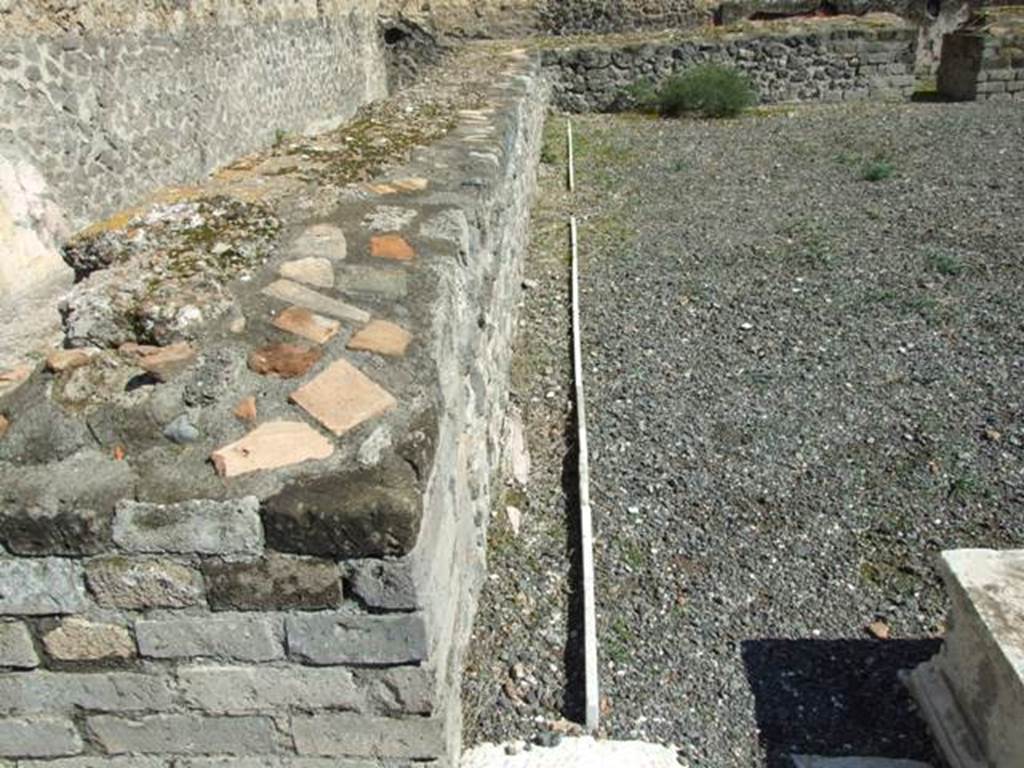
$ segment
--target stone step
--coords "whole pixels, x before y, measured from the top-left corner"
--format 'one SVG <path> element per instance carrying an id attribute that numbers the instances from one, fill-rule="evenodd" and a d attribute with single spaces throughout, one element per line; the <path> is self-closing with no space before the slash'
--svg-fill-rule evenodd
<path id="1" fill-rule="evenodd" d="M 1000 551 L 978 549 L 943 552 L 939 564 L 951 602 L 948 633 L 940 653 L 908 675 L 907 682 L 950 768 L 1019 768 L 1024 762 L 1024 645 L 1024 550 Z"/>

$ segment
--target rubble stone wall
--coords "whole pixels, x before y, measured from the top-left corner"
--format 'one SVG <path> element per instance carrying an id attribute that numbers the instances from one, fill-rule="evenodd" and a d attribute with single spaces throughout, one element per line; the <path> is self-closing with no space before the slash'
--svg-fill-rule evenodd
<path id="1" fill-rule="evenodd" d="M 132 3 L 110 0 L 99 3 L 13 3 L 0 16 L 0 153 L 6 145 L 45 176 L 56 199 L 77 226 L 126 206 L 162 185 L 195 180 L 232 157 L 273 141 L 279 131 L 299 131 L 312 121 L 351 115 L 361 104 L 386 92 L 385 58 L 378 40 L 377 0 L 275 0 L 265 4 L 243 0 L 205 0 L 173 4 L 177 11 L 167 11 L 168 3 Z"/>
<path id="2" fill-rule="evenodd" d="M 501 464 L 511 351 L 547 90 L 536 63 L 517 53 L 480 110 L 460 114 L 454 130 L 373 185 L 352 185 L 331 205 L 332 239 L 317 242 L 321 254 L 347 240 L 337 273 L 405 276 L 400 292 L 358 298 L 375 316 L 400 320 L 413 342 L 397 356 L 386 357 L 353 343 L 348 327 L 322 348 L 324 357 L 305 384 L 331 379 L 339 367 L 358 379 L 362 397 L 389 400 L 390 407 L 362 414 L 358 426 L 320 431 L 331 419 L 312 405 L 307 413 L 296 407 L 296 383 L 243 371 L 246 349 L 266 342 L 278 306 L 261 290 L 276 278 L 276 263 L 237 288 L 239 309 L 249 321 L 235 332 L 218 325 L 195 343 L 190 357 L 129 392 L 111 391 L 115 403 L 68 409 L 64 394 L 124 368 L 125 350 L 101 350 L 38 370 L 0 402 L 0 763 L 21 768 L 110 764 L 157 768 L 370 766 L 451 765 L 460 748 L 459 678 L 484 567 L 486 528 Z M 243 476 L 219 476 L 208 460 L 211 448 L 284 424 L 305 438 L 231 452 L 231 461 L 269 460 Z M 176 445 L 159 439 L 158 414 L 182 412 L 183 397 L 196 427 Z M 243 423 L 232 408 L 254 390 L 259 403 Z M 331 390 L 357 411 L 360 397 L 344 386 Z M 308 248 L 308 232 L 290 247 Z"/>
<path id="3" fill-rule="evenodd" d="M 656 82 L 696 64 L 711 62 L 732 65 L 748 75 L 762 103 L 793 101 L 834 101 L 875 98 L 908 99 L 915 87 L 914 67 L 917 33 L 911 26 L 897 23 L 876 26 L 854 22 L 811 22 L 800 27 L 763 28 L 700 38 L 665 39 L 657 42 L 602 43 L 544 50 L 542 63 L 553 83 L 553 102 L 567 111 L 604 111 L 624 108 L 632 104 L 624 89 L 641 80 Z"/>

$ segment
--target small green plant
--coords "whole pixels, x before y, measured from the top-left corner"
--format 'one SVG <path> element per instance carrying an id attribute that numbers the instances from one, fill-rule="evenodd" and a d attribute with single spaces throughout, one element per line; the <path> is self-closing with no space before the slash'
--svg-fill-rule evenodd
<path id="1" fill-rule="evenodd" d="M 273 146 L 276 148 L 282 146 L 287 136 L 287 132 L 285 130 L 278 128 L 275 132 L 275 137 Z"/>
<path id="2" fill-rule="evenodd" d="M 864 180 L 871 182 L 878 182 L 887 179 L 893 175 L 895 171 L 895 165 L 884 159 L 879 158 L 865 164 L 862 169 L 861 175 Z"/>
<path id="3" fill-rule="evenodd" d="M 657 90 L 655 101 L 657 112 L 668 117 L 678 117 L 686 113 L 695 113 L 711 118 L 735 117 L 755 103 L 755 93 L 747 77 L 736 69 L 718 64 L 703 64 L 691 68 L 682 73 L 668 78 Z"/>
<path id="4" fill-rule="evenodd" d="M 623 89 L 622 94 L 627 102 L 638 111 L 652 113 L 658 112 L 658 90 L 651 79 L 644 78 Z"/>
<path id="5" fill-rule="evenodd" d="M 954 277 L 963 273 L 965 269 L 965 264 L 957 255 L 946 252 L 932 252 L 928 254 L 928 260 L 930 267 L 939 273 L 945 276 Z"/>

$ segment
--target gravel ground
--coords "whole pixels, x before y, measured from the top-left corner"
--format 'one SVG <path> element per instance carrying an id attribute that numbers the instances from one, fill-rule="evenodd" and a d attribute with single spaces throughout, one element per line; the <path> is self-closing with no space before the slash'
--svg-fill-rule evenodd
<path id="1" fill-rule="evenodd" d="M 774 109 L 731 122 L 665 121 L 634 117 L 589 116 L 577 119 L 579 196 L 585 277 L 585 336 L 596 514 L 599 618 L 606 735 L 663 742 L 678 748 L 682 764 L 719 767 L 782 766 L 788 752 L 937 759 L 896 674 L 935 652 L 943 630 L 945 600 L 933 566 L 935 552 L 949 547 L 1024 547 L 1024 113 L 1019 104 L 816 106 Z M 492 560 L 466 692 L 470 741 L 529 735 L 534 719 L 579 714 L 562 700 L 567 673 L 575 670 L 574 640 L 567 636 L 566 499 L 560 488 L 568 422 L 564 238 L 556 222 L 568 205 L 550 168 L 537 212 L 538 237 L 527 272 L 540 284 L 528 293 L 517 383 L 534 455 L 534 478 L 517 500 L 525 509 L 522 534 L 514 539 L 502 517 L 492 529 Z M 549 160 L 562 151 L 552 132 Z M 882 180 L 865 180 L 871 165 Z"/>

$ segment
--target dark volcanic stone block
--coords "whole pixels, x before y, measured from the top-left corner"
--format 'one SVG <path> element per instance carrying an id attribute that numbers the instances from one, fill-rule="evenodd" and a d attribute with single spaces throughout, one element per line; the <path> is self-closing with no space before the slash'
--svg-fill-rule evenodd
<path id="1" fill-rule="evenodd" d="M 128 464 L 95 454 L 79 455 L 55 465 L 11 468 L 0 474 L 0 542 L 14 554 L 34 556 L 95 554 L 109 549 L 114 502 L 131 493 L 132 477 Z"/>
<path id="2" fill-rule="evenodd" d="M 297 482 L 263 504 L 262 514 L 268 547 L 286 552 L 342 558 L 400 556 L 410 551 L 416 543 L 421 519 L 421 498 L 416 474 L 411 465 L 395 456 L 376 468 Z"/>
<path id="3" fill-rule="evenodd" d="M 210 606 L 215 610 L 269 611 L 274 610 L 313 610 L 335 608 L 340 605 L 342 598 L 342 584 L 338 567 L 333 561 L 280 555 L 270 555 L 255 561 L 241 562 L 227 562 L 220 560 L 208 560 L 203 566 Z"/>

